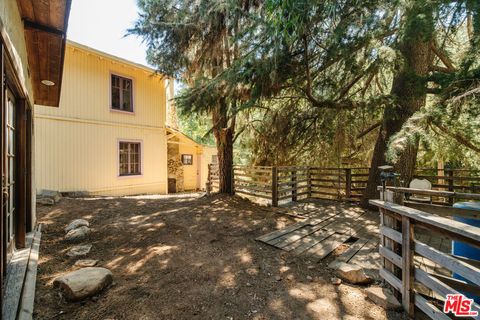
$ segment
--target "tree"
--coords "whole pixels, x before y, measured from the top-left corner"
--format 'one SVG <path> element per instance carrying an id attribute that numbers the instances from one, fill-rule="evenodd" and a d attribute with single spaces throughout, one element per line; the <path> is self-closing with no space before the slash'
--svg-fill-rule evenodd
<path id="1" fill-rule="evenodd" d="M 138 0 L 138 6 L 140 11 L 138 20 L 129 32 L 143 37 L 148 49 L 147 58 L 148 62 L 156 67 L 159 73 L 182 80 L 188 87 L 184 94 L 176 99 L 178 107 L 185 112 L 205 114 L 209 113 L 212 120 L 212 128 L 218 151 L 220 186 L 220 193 L 232 193 L 233 147 L 237 112 L 242 109 L 243 95 L 242 89 L 227 80 L 225 71 L 230 68 L 240 60 L 249 43 L 245 38 L 249 36 L 245 32 L 254 21 L 252 13 L 257 9 L 255 1 L 231 1 L 225 2 L 217 0 L 186 1 L 182 0 Z"/>

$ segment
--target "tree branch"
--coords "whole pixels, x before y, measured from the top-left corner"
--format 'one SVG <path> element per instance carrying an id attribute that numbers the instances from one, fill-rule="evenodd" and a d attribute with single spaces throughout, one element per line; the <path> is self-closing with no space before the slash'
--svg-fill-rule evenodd
<path id="1" fill-rule="evenodd" d="M 441 131 L 448 136 L 455 139 L 457 142 L 474 151 L 478 153 L 480 153 L 480 147 L 478 147 L 471 143 L 470 139 L 467 138 L 460 134 L 456 132 L 452 132 L 442 125 L 435 123 L 431 123 L 435 126 Z"/>
<path id="2" fill-rule="evenodd" d="M 436 44 L 432 41 L 430 45 L 431 49 L 437 56 L 451 73 L 456 71 L 456 69 L 450 59 L 443 51 L 438 48 L 437 48 Z"/>
<path id="3" fill-rule="evenodd" d="M 380 120 L 378 121 L 360 133 L 355 137 L 358 139 L 359 139 L 363 137 L 375 129 L 383 124 L 383 120 Z"/>

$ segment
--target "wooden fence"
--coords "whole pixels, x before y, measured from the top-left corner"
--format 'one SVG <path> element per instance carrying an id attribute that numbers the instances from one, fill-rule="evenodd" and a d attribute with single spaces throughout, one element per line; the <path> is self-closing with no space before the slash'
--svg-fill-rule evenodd
<path id="1" fill-rule="evenodd" d="M 444 252 L 418 240 L 417 233 L 437 234 L 452 240 L 457 240 L 480 248 L 480 229 L 445 217 L 433 214 L 393 202 L 393 199 L 404 199 L 395 195 L 407 193 L 434 196 L 440 196 L 438 191 L 417 190 L 404 188 L 388 187 L 389 190 L 382 194 L 382 200 L 370 200 L 371 204 L 380 208 L 380 218 L 381 222 L 379 251 L 382 258 L 383 268 L 380 269 L 380 274 L 396 291 L 401 297 L 402 303 L 411 318 L 416 318 L 416 307 L 433 319 L 450 319 L 443 311 L 442 307 L 443 301 L 448 294 L 470 293 L 479 295 L 480 289 L 480 262 L 453 255 L 449 252 Z M 470 282 L 460 280 L 453 277 L 425 271 L 415 263 L 415 257 L 420 257 L 447 270 L 450 275 L 457 274 Z M 480 200 L 480 195 L 443 192 L 442 197 L 466 198 Z M 419 283 L 435 293 L 436 299 L 421 294 L 417 288 Z M 471 310 L 480 312 L 480 305 L 474 303 Z"/>
<path id="2" fill-rule="evenodd" d="M 306 197 L 321 199 L 357 201 L 361 199 L 367 183 L 369 171 L 369 167 L 343 168 L 334 168 L 307 166 L 238 166 L 234 167 L 234 188 L 237 193 L 249 196 L 270 200 L 272 205 L 277 206 L 279 201 L 295 200 Z M 414 178 L 430 180 L 433 190 L 468 193 L 480 193 L 480 170 L 452 169 L 442 169 L 421 168 L 416 170 Z M 218 188 L 218 165 L 209 165 L 208 185 L 213 190 Z M 453 205 L 453 198 L 435 194 L 432 198 L 432 203 L 440 205 Z"/>
<path id="3" fill-rule="evenodd" d="M 241 195 L 249 196 L 269 200 L 273 206 L 277 206 L 280 201 L 296 201 L 303 198 L 311 198 L 335 200 L 360 200 L 363 190 L 365 189 L 368 177 L 368 168 L 326 168 L 306 166 L 278 166 L 280 167 L 256 166 L 252 167 L 246 166 L 234 166 L 233 170 L 234 182 L 234 192 Z M 218 165 L 209 165 L 209 170 L 207 186 L 208 191 L 218 189 L 219 184 Z"/>

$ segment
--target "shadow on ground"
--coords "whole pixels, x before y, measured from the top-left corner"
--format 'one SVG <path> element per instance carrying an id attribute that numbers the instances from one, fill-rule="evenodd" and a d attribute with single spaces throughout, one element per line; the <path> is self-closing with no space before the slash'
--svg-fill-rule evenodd
<path id="1" fill-rule="evenodd" d="M 173 197 L 141 197 L 94 199 L 64 199 L 55 207 L 38 207 L 39 222 L 43 224 L 43 229 L 35 306 L 35 319 L 331 319 L 402 319 L 402 314 L 387 313 L 381 308 L 367 301 L 361 287 L 347 285 L 333 286 L 330 281 L 332 275 L 323 264 L 318 264 L 306 257 L 293 256 L 257 241 L 256 237 L 294 222 L 293 218 L 273 213 L 269 208 L 261 207 L 241 198 L 220 196 L 200 197 L 196 194 Z M 114 285 L 99 296 L 83 302 L 67 303 L 51 285 L 55 277 L 72 270 L 76 259 L 68 258 L 65 253 L 72 245 L 63 240 L 64 228 L 71 219 L 84 218 L 90 222 L 92 230 L 89 240 L 83 243 L 92 243 L 93 247 L 87 258 L 100 260 L 99 265 L 111 269 L 114 274 Z"/>

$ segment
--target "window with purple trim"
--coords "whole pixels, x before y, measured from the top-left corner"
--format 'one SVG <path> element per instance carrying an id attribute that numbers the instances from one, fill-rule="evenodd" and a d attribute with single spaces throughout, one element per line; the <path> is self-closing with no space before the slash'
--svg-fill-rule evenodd
<path id="1" fill-rule="evenodd" d="M 126 176 L 141 175 L 141 144 L 137 142 L 128 142 L 121 141 L 119 144 L 119 176 Z"/>
<path id="2" fill-rule="evenodd" d="M 111 77 L 111 108 L 114 110 L 124 111 L 129 112 L 133 112 L 133 83 L 132 79 L 127 78 L 112 74 Z"/>

